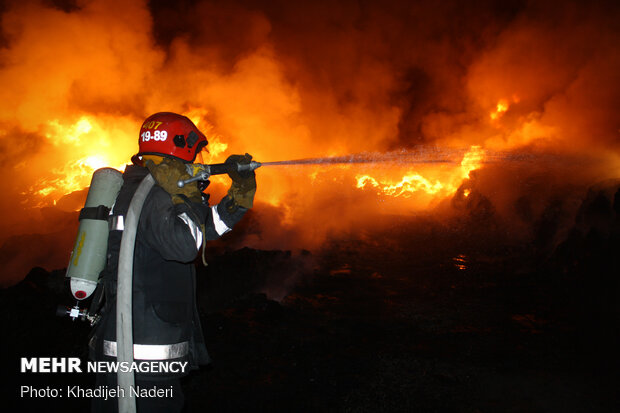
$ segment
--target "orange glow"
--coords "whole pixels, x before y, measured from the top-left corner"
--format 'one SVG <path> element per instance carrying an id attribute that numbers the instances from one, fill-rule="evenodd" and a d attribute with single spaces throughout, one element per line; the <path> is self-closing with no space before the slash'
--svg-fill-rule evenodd
<path id="1" fill-rule="evenodd" d="M 454 197 L 485 196 L 498 215 L 515 213 L 511 202 L 532 190 L 520 188 L 532 171 L 553 183 L 546 163 L 519 164 L 519 174 L 510 174 L 499 154 L 524 155 L 555 154 L 598 160 L 576 168 L 577 173 L 557 173 L 556 182 L 598 181 L 618 177 L 617 72 L 617 29 L 597 22 L 596 9 L 577 21 L 549 19 L 525 2 L 517 20 L 494 20 L 493 25 L 441 23 L 434 7 L 422 5 L 394 9 L 368 3 L 362 12 L 356 2 L 308 9 L 308 19 L 289 20 L 310 7 L 286 1 L 276 13 L 267 2 L 256 7 L 226 6 L 217 2 L 189 2 L 182 13 L 167 13 L 158 2 L 89 0 L 81 2 L 10 2 L 2 11 L 2 40 L 0 74 L 0 164 L 6 183 L 2 230 L 6 237 L 40 229 L 23 217 L 40 213 L 35 208 L 62 205 L 72 211 L 97 168 L 107 166 L 122 170 L 137 151 L 138 129 L 146 117 L 161 110 L 182 113 L 192 119 L 210 141 L 202 161 L 219 164 L 232 154 L 250 153 L 258 161 L 276 161 L 424 149 L 419 162 L 397 157 L 387 162 L 334 165 L 266 166 L 256 170 L 258 185 L 254 214 L 256 233 L 243 242 L 256 248 L 294 248 L 320 245 L 327 234 L 344 232 L 382 213 L 391 215 L 438 211 Z M 211 177 L 211 203 L 217 203 L 231 183 L 228 175 Z M 438 37 L 425 24 L 413 25 L 404 17 L 413 14 L 453 29 Z M 59 4 L 70 4 L 76 6 L 64 11 Z M 458 8 L 444 16 L 459 16 Z M 25 209 L 15 214 L 14 203 Z"/>

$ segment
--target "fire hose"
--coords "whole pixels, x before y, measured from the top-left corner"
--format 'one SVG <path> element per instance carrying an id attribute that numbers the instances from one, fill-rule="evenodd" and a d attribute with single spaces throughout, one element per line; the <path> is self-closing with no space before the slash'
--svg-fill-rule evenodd
<path id="1" fill-rule="evenodd" d="M 129 206 L 121 242 L 117 283 L 116 333 L 117 337 L 117 362 L 133 364 L 133 332 L 132 307 L 134 250 L 138 223 L 145 200 L 155 182 L 151 174 L 147 174 L 136 191 Z M 133 370 L 124 372 L 119 368 L 117 378 L 119 387 L 124 389 L 124 394 L 129 397 L 118 397 L 119 413 L 132 413 L 136 411 L 136 401 L 130 389 L 134 387 L 135 381 Z"/>

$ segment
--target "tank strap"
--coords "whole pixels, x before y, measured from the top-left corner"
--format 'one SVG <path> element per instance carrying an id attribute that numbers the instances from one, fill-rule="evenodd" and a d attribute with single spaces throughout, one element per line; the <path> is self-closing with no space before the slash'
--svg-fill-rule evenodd
<path id="1" fill-rule="evenodd" d="M 134 359 L 139 360 L 167 360 L 180 358 L 189 355 L 189 341 L 185 341 L 180 343 L 160 345 L 134 344 L 133 347 Z M 117 342 L 115 341 L 104 340 L 103 345 L 103 352 L 105 356 L 117 357 Z"/>
<path id="2" fill-rule="evenodd" d="M 94 317 L 98 314 L 102 306 L 104 297 L 104 284 L 101 279 L 100 279 L 95 291 L 93 298 L 89 307 L 88 314 Z"/>
<path id="3" fill-rule="evenodd" d="M 105 221 L 108 220 L 108 216 L 111 209 L 104 205 L 100 205 L 96 207 L 87 207 L 80 209 L 79 220 L 86 219 L 101 220 Z"/>
<path id="4" fill-rule="evenodd" d="M 112 231 L 116 230 L 119 231 L 123 231 L 124 229 L 124 216 L 122 215 L 113 215 L 115 216 L 111 216 L 108 218 L 109 226 L 109 230 Z"/>

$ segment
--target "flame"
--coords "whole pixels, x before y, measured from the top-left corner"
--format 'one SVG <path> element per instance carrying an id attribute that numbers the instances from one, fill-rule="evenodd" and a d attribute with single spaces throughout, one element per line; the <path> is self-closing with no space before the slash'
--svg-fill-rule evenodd
<path id="1" fill-rule="evenodd" d="M 78 117 L 76 121 L 70 123 L 55 119 L 48 121 L 43 127 L 45 137 L 50 144 L 58 149 L 54 158 L 40 160 L 41 163 L 53 163 L 29 188 L 21 194 L 37 199 L 36 205 L 43 206 L 56 203 L 62 197 L 73 192 L 81 190 L 88 186 L 95 170 L 104 167 L 112 167 L 123 171 L 127 160 L 135 150 L 131 144 L 133 139 L 123 142 L 129 135 L 117 126 L 119 119 L 113 119 L 108 123 L 108 119 L 82 115 Z"/>
<path id="2" fill-rule="evenodd" d="M 105 155 L 92 155 L 67 164 L 60 168 L 55 168 L 50 171 L 52 175 L 58 176 L 58 178 L 44 178 L 35 186 L 29 187 L 29 192 L 45 197 L 52 196 L 52 203 L 55 203 L 61 197 L 72 192 L 80 190 L 88 186 L 93 173 L 96 170 L 105 167 L 109 167 L 109 163 Z M 123 171 L 125 165 L 118 165 L 116 169 Z M 43 207 L 46 203 L 40 203 Z"/>
<path id="3" fill-rule="evenodd" d="M 513 94 L 510 99 L 506 98 L 499 99 L 494 110 L 490 112 L 489 116 L 492 121 L 496 121 L 504 115 L 509 109 L 512 103 L 519 103 L 520 99 L 517 94 Z"/>
<path id="4" fill-rule="evenodd" d="M 471 146 L 469 150 L 465 153 L 462 160 L 459 165 L 459 168 L 454 168 L 446 174 L 441 167 L 426 167 L 427 173 L 426 177 L 419 172 L 409 171 L 403 176 L 397 180 L 384 179 L 382 180 L 367 174 L 361 175 L 355 175 L 356 183 L 355 187 L 359 189 L 372 188 L 377 189 L 377 194 L 392 197 L 410 198 L 415 194 L 420 192 L 429 195 L 435 195 L 439 197 L 443 197 L 452 196 L 460 185 L 463 179 L 469 178 L 470 172 L 481 167 L 485 156 L 485 151 L 479 146 Z"/>
<path id="5" fill-rule="evenodd" d="M 435 194 L 445 187 L 441 182 L 437 181 L 433 183 L 419 174 L 415 173 L 411 173 L 402 177 L 400 181 L 395 183 L 383 182 L 379 183 L 376 179 L 368 175 L 360 175 L 356 176 L 357 183 L 355 187 L 362 189 L 369 185 L 378 189 L 378 194 L 383 194 L 388 196 L 410 198 L 416 191 L 423 191 L 429 194 Z"/>
<path id="6" fill-rule="evenodd" d="M 93 170 L 93 171 L 104 167 L 108 165 L 107 159 L 103 156 L 99 155 L 94 155 L 86 158 L 80 161 L 83 165 Z"/>
<path id="7" fill-rule="evenodd" d="M 479 146 L 472 146 L 468 152 L 464 156 L 462 161 L 460 165 L 462 170 L 461 177 L 464 178 L 468 178 L 471 171 L 478 169 L 482 166 L 482 162 L 484 157 L 484 150 Z"/>
<path id="8" fill-rule="evenodd" d="M 495 111 L 494 111 L 490 113 L 490 117 L 492 120 L 496 120 L 508 110 L 509 106 L 508 100 L 502 99 L 497 103 L 496 107 Z"/>
<path id="9" fill-rule="evenodd" d="M 82 116 L 76 123 L 67 127 L 61 124 L 59 120 L 55 119 L 48 122 L 49 131 L 45 133 L 45 137 L 56 146 L 63 144 L 68 144 L 79 145 L 83 135 L 89 134 L 93 128 L 91 123 L 86 116 Z"/>
<path id="10" fill-rule="evenodd" d="M 212 125 L 208 124 L 206 120 L 208 113 L 206 109 L 198 107 L 192 107 L 185 112 L 185 116 L 189 118 L 202 132 L 206 134 L 208 132 L 212 129 Z"/>

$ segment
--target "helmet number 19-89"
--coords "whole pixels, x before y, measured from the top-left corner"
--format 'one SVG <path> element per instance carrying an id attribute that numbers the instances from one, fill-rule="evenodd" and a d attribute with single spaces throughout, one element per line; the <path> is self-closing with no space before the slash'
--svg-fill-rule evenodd
<path id="1" fill-rule="evenodd" d="M 151 140 L 160 141 L 165 141 L 167 138 L 167 131 L 163 130 L 162 131 L 156 130 L 155 130 L 153 134 L 150 133 L 152 132 L 148 130 L 141 133 L 141 137 L 143 142 L 147 142 Z"/>

